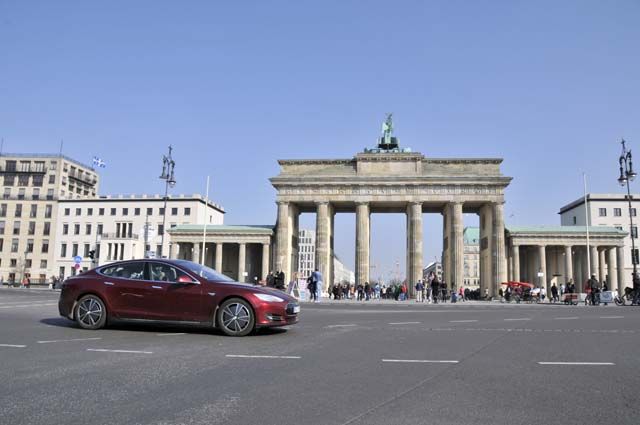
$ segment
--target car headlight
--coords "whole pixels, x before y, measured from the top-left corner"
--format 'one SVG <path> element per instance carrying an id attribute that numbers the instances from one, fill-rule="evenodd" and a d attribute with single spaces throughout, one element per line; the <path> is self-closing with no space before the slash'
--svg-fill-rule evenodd
<path id="1" fill-rule="evenodd" d="M 254 296 L 255 296 L 262 301 L 269 302 L 284 302 L 284 299 L 281 298 L 273 295 L 260 293 L 255 293 Z"/>

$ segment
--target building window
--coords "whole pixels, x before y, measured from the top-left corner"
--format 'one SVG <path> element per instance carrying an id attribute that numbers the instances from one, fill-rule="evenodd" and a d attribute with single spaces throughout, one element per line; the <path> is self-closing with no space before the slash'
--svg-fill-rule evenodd
<path id="1" fill-rule="evenodd" d="M 638 258 L 639 254 L 639 250 L 637 248 L 633 250 L 632 255 L 632 266 L 633 264 L 637 264 L 639 263 Z"/>
<path id="2" fill-rule="evenodd" d="M 0 252 L 3 251 L 3 240 L 4 239 L 0 238 Z"/>
<path id="3" fill-rule="evenodd" d="M 16 197 L 20 200 L 24 200 L 25 198 L 25 188 L 20 188 L 18 192 L 18 197 Z"/>
<path id="4" fill-rule="evenodd" d="M 636 215 L 636 208 L 631 208 L 630 211 L 630 215 L 633 217 L 637 216 Z"/>
<path id="5" fill-rule="evenodd" d="M 165 211 L 165 208 L 159 208 L 159 215 L 164 215 Z"/>
<path id="6" fill-rule="evenodd" d="M 98 235 L 102 235 L 103 231 L 103 224 L 98 224 L 97 227 L 97 233 Z"/>
<path id="7" fill-rule="evenodd" d="M 12 240 L 11 251 L 12 253 L 16 253 L 18 252 L 19 244 L 19 239 L 15 238 L 13 239 Z"/>
<path id="8" fill-rule="evenodd" d="M 74 257 L 78 255 L 78 244 L 72 244 L 72 257 Z"/>
<path id="9" fill-rule="evenodd" d="M 85 229 L 85 234 L 87 235 L 91 235 L 92 227 L 92 225 L 90 224 L 86 224 Z"/>
<path id="10" fill-rule="evenodd" d="M 36 218 L 37 216 L 37 204 L 32 204 L 30 207 L 30 218 Z"/>
<path id="11" fill-rule="evenodd" d="M 639 238 L 638 237 L 637 226 L 632 226 L 631 229 L 631 237 L 635 239 Z"/>
<path id="12" fill-rule="evenodd" d="M 164 225 L 160 224 L 158 224 L 158 235 L 164 235 Z"/>
<path id="13" fill-rule="evenodd" d="M 42 269 L 46 269 L 47 267 L 47 260 L 41 260 L 40 263 L 40 268 Z"/>
<path id="14" fill-rule="evenodd" d="M 88 256 L 89 258 L 90 244 L 84 244 L 84 250 L 83 257 L 87 258 Z"/>
<path id="15" fill-rule="evenodd" d="M 128 208 L 123 208 L 122 213 L 123 216 L 128 216 Z"/>
<path id="16" fill-rule="evenodd" d="M 5 223 L 4 221 L 0 221 L 0 234 L 4 234 L 5 232 Z"/>
<path id="17" fill-rule="evenodd" d="M 20 231 L 20 221 L 15 221 L 13 225 L 13 235 L 19 235 Z"/>
<path id="18" fill-rule="evenodd" d="M 75 210 L 75 214 L 76 216 L 80 216 L 81 214 L 81 208 L 76 208 Z"/>
<path id="19" fill-rule="evenodd" d="M 4 192 L 3 199 L 9 199 L 11 196 L 11 188 L 5 187 Z"/>
<path id="20" fill-rule="evenodd" d="M 622 211 L 621 208 L 614 208 L 614 215 L 615 217 L 619 217 L 622 215 Z"/>
<path id="21" fill-rule="evenodd" d="M 36 188 L 34 188 L 32 194 L 32 199 L 35 200 L 39 200 L 40 198 L 40 189 Z"/>
<path id="22" fill-rule="evenodd" d="M 186 216 L 190 216 L 191 210 L 191 208 L 184 208 L 184 215 Z"/>
<path id="23" fill-rule="evenodd" d="M 102 216 L 105 214 L 105 209 L 103 208 L 99 208 L 99 215 Z"/>
<path id="24" fill-rule="evenodd" d="M 22 204 L 16 204 L 16 207 L 14 216 L 17 217 L 21 217 L 22 213 Z"/>
<path id="25" fill-rule="evenodd" d="M 18 186 L 25 186 L 25 187 L 29 185 L 29 175 L 27 174 L 20 174 L 22 175 L 18 175 Z"/>
<path id="26" fill-rule="evenodd" d="M 69 216 L 70 214 L 70 208 L 65 208 L 64 210 L 64 214 L 65 216 Z"/>
<path id="27" fill-rule="evenodd" d="M 34 240 L 32 239 L 28 239 L 27 241 L 26 252 L 28 253 L 32 253 L 33 251 Z"/>
<path id="28" fill-rule="evenodd" d="M 43 240 L 42 243 L 41 252 L 44 253 L 48 253 L 49 247 L 49 241 L 47 240 Z"/>
<path id="29" fill-rule="evenodd" d="M 605 217 L 607 216 L 606 209 L 607 208 L 599 208 L 599 216 L 601 217 Z"/>
<path id="30" fill-rule="evenodd" d="M 17 260 L 15 259 L 10 259 L 10 266 L 13 267 L 17 267 Z"/>
<path id="31" fill-rule="evenodd" d="M 62 230 L 62 234 L 65 235 L 67 235 L 68 234 L 69 226 L 68 224 L 63 224 Z"/>
<path id="32" fill-rule="evenodd" d="M 25 262 L 25 267 L 27 268 L 31 268 L 32 266 L 32 259 L 26 259 Z"/>
<path id="33" fill-rule="evenodd" d="M 88 208 L 87 210 L 87 214 L 88 216 L 92 216 L 93 214 L 93 208 Z"/>
<path id="34" fill-rule="evenodd" d="M 57 177 L 53 174 L 49 176 L 49 184 L 55 184 L 55 177 Z"/>
<path id="35" fill-rule="evenodd" d="M 116 208 L 111 208 L 110 210 L 110 214 L 111 216 L 115 216 L 116 214 Z"/>
<path id="36" fill-rule="evenodd" d="M 35 232 L 36 222 L 30 221 L 28 227 L 28 234 L 31 235 L 35 235 Z"/>
<path id="37" fill-rule="evenodd" d="M 151 215 L 153 215 L 153 208 L 147 208 L 146 213 L 146 214 L 150 216 Z"/>
<path id="38" fill-rule="evenodd" d="M 74 235 L 79 235 L 80 233 L 80 224 L 74 224 Z"/>
<path id="39" fill-rule="evenodd" d="M 13 186 L 15 183 L 15 174 L 6 174 L 4 177 L 4 186 Z"/>
<path id="40" fill-rule="evenodd" d="M 140 208 L 135 208 L 134 210 L 134 214 L 135 216 L 139 216 L 140 214 Z"/>
<path id="41" fill-rule="evenodd" d="M 50 229 L 51 223 L 49 222 L 45 222 L 43 228 L 43 235 L 46 236 L 50 235 Z"/>
<path id="42" fill-rule="evenodd" d="M 61 246 L 61 257 L 66 257 L 67 253 L 67 245 L 66 243 L 62 243 Z"/>
<path id="43" fill-rule="evenodd" d="M 32 181 L 33 186 L 36 187 L 42 187 L 43 185 L 43 175 L 34 175 Z"/>
<path id="44" fill-rule="evenodd" d="M 0 217 L 6 217 L 7 211 L 7 204 L 0 204 Z"/>
<path id="45" fill-rule="evenodd" d="M 171 215 L 174 216 L 178 214 L 178 208 L 171 208 Z"/>
<path id="46" fill-rule="evenodd" d="M 54 196 L 54 190 L 52 189 L 48 189 L 47 191 L 47 195 L 46 199 L 49 200 L 53 200 Z"/>

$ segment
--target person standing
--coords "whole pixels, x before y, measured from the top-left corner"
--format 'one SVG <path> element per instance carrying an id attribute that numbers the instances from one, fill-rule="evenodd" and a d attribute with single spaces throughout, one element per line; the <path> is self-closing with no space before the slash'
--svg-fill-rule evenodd
<path id="1" fill-rule="evenodd" d="M 551 287 L 552 302 L 554 303 L 558 301 L 559 301 L 558 293 L 558 289 L 555 283 L 553 283 Z"/>
<path id="2" fill-rule="evenodd" d="M 316 292 L 315 301 L 318 302 L 321 296 L 323 285 L 323 277 L 321 272 L 316 268 L 314 272 L 312 274 L 312 278 L 315 284 L 315 290 Z"/>
<path id="3" fill-rule="evenodd" d="M 590 298 L 591 305 L 596 305 L 597 299 L 597 295 L 596 295 L 599 288 L 599 283 L 597 279 L 596 278 L 595 274 L 592 274 L 590 279 L 588 280 L 587 285 L 590 289 L 589 300 Z"/>
<path id="4" fill-rule="evenodd" d="M 269 287 L 275 287 L 275 279 L 274 272 L 272 271 L 270 271 L 266 278 L 266 285 Z"/>
<path id="5" fill-rule="evenodd" d="M 419 281 L 415 284 L 416 296 L 416 302 L 423 302 L 423 291 L 424 287 L 421 280 L 417 280 Z"/>

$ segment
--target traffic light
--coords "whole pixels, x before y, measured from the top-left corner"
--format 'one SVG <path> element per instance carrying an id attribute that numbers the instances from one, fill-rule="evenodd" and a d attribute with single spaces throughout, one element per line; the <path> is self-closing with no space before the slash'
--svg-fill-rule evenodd
<path id="1" fill-rule="evenodd" d="M 92 261 L 93 260 L 95 259 L 95 255 L 96 251 L 94 250 L 90 250 L 89 253 L 89 257 Z"/>

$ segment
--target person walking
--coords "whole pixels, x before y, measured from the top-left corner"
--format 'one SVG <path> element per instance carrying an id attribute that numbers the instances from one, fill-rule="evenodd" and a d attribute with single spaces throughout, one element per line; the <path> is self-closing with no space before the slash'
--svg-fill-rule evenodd
<path id="1" fill-rule="evenodd" d="M 424 288 L 422 283 L 419 279 L 418 281 L 415 285 L 416 295 L 416 302 L 423 302 L 423 294 L 422 292 Z"/>
<path id="2" fill-rule="evenodd" d="M 551 287 L 551 293 L 552 297 L 551 301 L 554 303 L 555 303 L 559 301 L 558 293 L 558 289 L 555 283 L 553 283 Z"/>
<path id="3" fill-rule="evenodd" d="M 590 289 L 589 300 L 590 298 L 591 305 L 597 305 L 597 295 L 596 295 L 599 288 L 599 283 L 597 279 L 596 278 L 595 274 L 592 274 L 590 279 L 588 280 L 587 285 Z"/>
<path id="4" fill-rule="evenodd" d="M 435 276 L 431 283 L 432 295 L 433 303 L 437 305 L 439 294 L 440 283 L 436 277 Z"/>
<path id="5" fill-rule="evenodd" d="M 315 285 L 316 294 L 315 301 L 319 302 L 322 294 L 323 284 L 323 277 L 321 272 L 316 268 L 312 275 Z"/>

